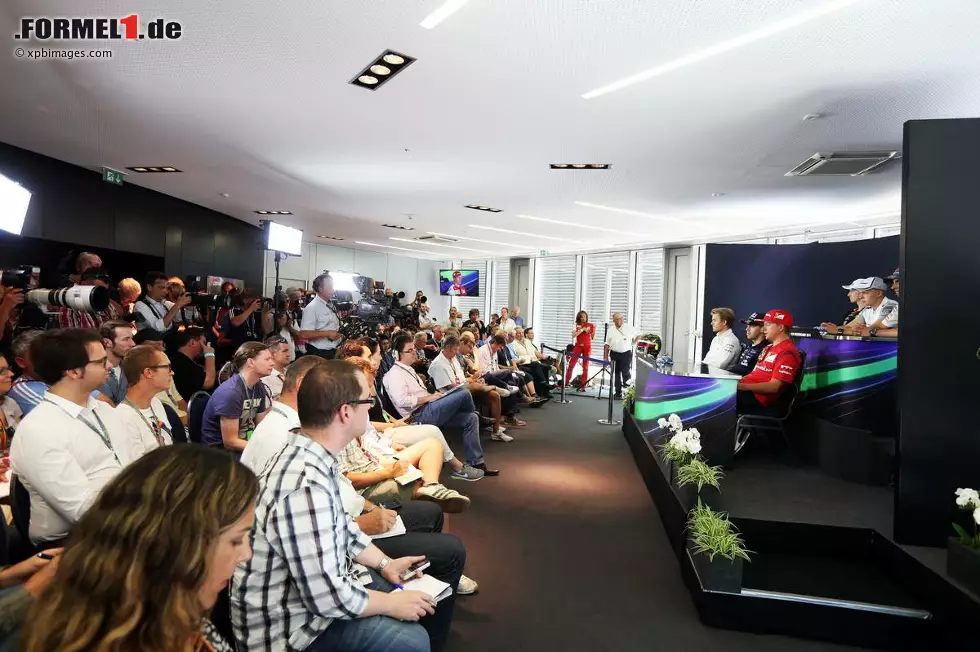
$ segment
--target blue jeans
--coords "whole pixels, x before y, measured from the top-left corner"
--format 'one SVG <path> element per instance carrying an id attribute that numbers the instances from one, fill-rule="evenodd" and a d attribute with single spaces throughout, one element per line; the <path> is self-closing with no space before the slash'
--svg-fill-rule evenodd
<path id="1" fill-rule="evenodd" d="M 429 633 L 418 623 L 404 622 L 385 616 L 377 615 L 371 617 L 348 620 L 334 619 L 327 628 L 304 652 L 398 652 L 431 652 Z M 380 591 L 389 592 L 395 588 L 374 571 L 369 570 L 373 581 L 367 588 Z"/>
<path id="2" fill-rule="evenodd" d="M 464 453 L 467 463 L 471 465 L 484 463 L 483 449 L 479 437 L 479 420 L 470 392 L 463 389 L 454 392 L 450 395 L 423 405 L 421 409 L 413 414 L 412 423 L 434 425 L 441 428 L 446 427 L 462 428 Z"/>

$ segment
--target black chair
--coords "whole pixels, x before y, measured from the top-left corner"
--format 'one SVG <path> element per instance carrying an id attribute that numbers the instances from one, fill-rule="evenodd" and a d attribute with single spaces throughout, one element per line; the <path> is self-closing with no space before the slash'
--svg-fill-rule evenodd
<path id="1" fill-rule="evenodd" d="M 7 530 L 6 518 L 0 512 L 0 567 L 5 567 L 10 565 L 10 558 L 9 545 Z"/>
<path id="2" fill-rule="evenodd" d="M 30 508 L 30 494 L 15 474 L 11 474 L 10 485 L 10 489 L 11 509 L 14 523 L 17 530 L 21 537 L 25 541 L 29 541 Z"/>
<path id="3" fill-rule="evenodd" d="M 806 353 L 800 350 L 800 365 L 793 384 L 784 395 L 782 406 L 784 409 L 774 415 L 765 415 L 745 414 L 738 417 L 736 424 L 736 432 L 734 453 L 737 454 L 742 450 L 753 431 L 762 431 L 779 432 L 791 457 L 796 458 L 795 452 L 785 430 L 785 425 L 792 413 L 795 402 L 799 394 L 804 376 Z"/>
<path id="4" fill-rule="evenodd" d="M 163 405 L 171 430 L 171 434 L 174 444 L 186 444 L 188 441 L 186 430 L 177 413 L 171 406 L 165 404 Z"/>
<path id="5" fill-rule="evenodd" d="M 188 436 L 189 441 L 195 443 L 201 443 L 202 428 L 205 409 L 211 397 L 208 392 L 201 390 L 192 395 L 188 401 L 188 427 L 189 431 Z"/>

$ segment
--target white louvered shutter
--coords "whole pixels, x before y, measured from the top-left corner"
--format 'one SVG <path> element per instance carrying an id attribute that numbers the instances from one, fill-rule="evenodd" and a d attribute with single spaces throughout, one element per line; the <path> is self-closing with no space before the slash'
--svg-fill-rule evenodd
<path id="1" fill-rule="evenodd" d="M 611 324 L 613 312 L 620 312 L 629 324 L 629 267 L 630 255 L 628 251 L 606 253 L 584 256 L 584 268 L 582 309 L 588 313 L 590 321 L 596 325 L 596 331 L 593 341 L 603 342 L 606 323 Z"/>
<path id="2" fill-rule="evenodd" d="M 532 325 L 535 330 L 536 344 L 544 343 L 557 349 L 562 349 L 572 340 L 571 333 L 577 308 L 576 285 L 576 256 L 563 256 L 561 257 L 546 257 L 537 259 L 535 264 L 534 319 Z"/>
<path id="3" fill-rule="evenodd" d="M 490 299 L 490 311 L 499 315 L 501 307 L 506 306 L 510 307 L 509 302 L 510 280 L 510 260 L 493 260 L 492 289 Z"/>
<path id="4" fill-rule="evenodd" d="M 665 277 L 664 272 L 664 248 L 639 251 L 637 255 L 636 288 L 635 292 L 636 312 L 633 323 L 638 333 L 654 333 L 663 336 L 661 331 L 662 327 Z"/>

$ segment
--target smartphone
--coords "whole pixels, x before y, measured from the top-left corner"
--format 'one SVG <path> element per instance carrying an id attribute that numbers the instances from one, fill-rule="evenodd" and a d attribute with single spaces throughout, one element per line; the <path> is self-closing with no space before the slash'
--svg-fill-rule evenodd
<path id="1" fill-rule="evenodd" d="M 398 500 L 393 500 L 385 502 L 378 503 L 379 506 L 385 509 L 396 511 L 402 508 L 402 503 Z"/>
<path id="2" fill-rule="evenodd" d="M 417 572 L 427 569 L 431 564 L 427 559 L 413 564 L 404 572 L 399 576 L 403 581 L 407 581 L 413 578 Z"/>
<path id="3" fill-rule="evenodd" d="M 55 556 L 45 553 L 46 552 L 41 552 L 37 555 L 40 559 L 45 560 L 53 560 Z"/>

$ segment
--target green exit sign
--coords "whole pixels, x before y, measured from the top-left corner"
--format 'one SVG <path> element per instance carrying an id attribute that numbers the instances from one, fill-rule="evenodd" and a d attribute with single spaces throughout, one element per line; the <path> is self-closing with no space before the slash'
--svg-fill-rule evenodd
<path id="1" fill-rule="evenodd" d="M 112 183 L 119 186 L 123 186 L 125 174 L 121 172 L 107 168 L 103 168 L 103 180 L 107 182 Z"/>
<path id="2" fill-rule="evenodd" d="M 549 251 L 545 249 L 541 249 L 540 251 L 539 249 L 539 254 L 541 257 L 545 257 L 549 256 Z"/>

